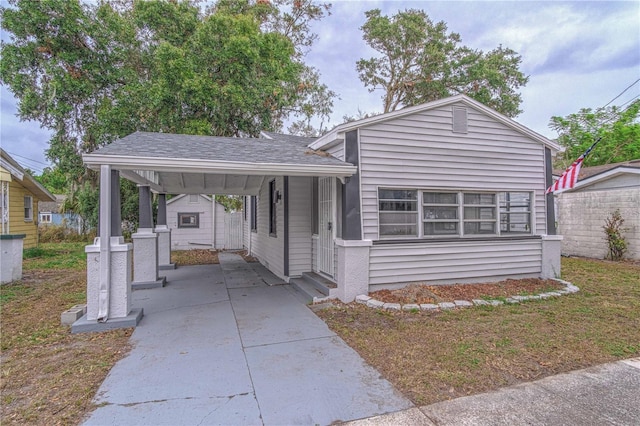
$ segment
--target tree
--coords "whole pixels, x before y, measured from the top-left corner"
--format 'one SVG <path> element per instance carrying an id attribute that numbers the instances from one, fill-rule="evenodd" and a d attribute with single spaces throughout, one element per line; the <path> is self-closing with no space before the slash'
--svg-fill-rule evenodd
<path id="1" fill-rule="evenodd" d="M 63 194 L 67 192 L 67 183 L 65 175 L 61 172 L 59 168 L 53 167 L 45 167 L 41 175 L 38 176 L 34 175 L 34 178 L 40 183 L 49 191 L 54 194 Z"/>
<path id="2" fill-rule="evenodd" d="M 447 24 L 441 21 L 434 24 L 424 11 L 411 9 L 400 12 L 390 18 L 382 15 L 379 8 L 366 12 L 367 21 L 361 28 L 366 43 L 380 54 L 376 57 L 358 60 L 356 68 L 360 78 L 370 92 L 380 88 L 384 91 L 383 100 L 384 112 L 439 99 L 456 94 L 465 94 L 512 118 L 520 113 L 521 95 L 516 91 L 528 82 L 528 78 L 519 69 L 521 58 L 515 51 L 499 46 L 488 53 L 461 45 L 461 36 L 456 33 L 447 33 Z"/>
<path id="3" fill-rule="evenodd" d="M 584 164 L 588 166 L 600 165 L 640 159 L 640 100 L 637 100 L 624 109 L 613 107 L 599 108 L 595 110 L 584 108 L 577 113 L 571 114 L 565 117 L 553 116 L 550 120 L 549 127 L 558 133 L 557 142 L 566 149 L 556 162 L 557 167 L 566 168 L 592 145 L 596 140 L 601 139 L 585 160 Z"/>
<path id="4" fill-rule="evenodd" d="M 81 155 L 136 131 L 149 131 L 222 136 L 257 136 L 261 130 L 279 131 L 286 117 L 301 117 L 306 121 L 315 116 L 328 116 L 331 110 L 333 93 L 320 83 L 317 72 L 303 63 L 304 53 L 316 37 L 309 31 L 309 23 L 324 16 L 329 6 L 315 6 L 308 0 L 278 0 L 272 4 L 265 0 L 251 3 L 246 0 L 222 0 L 207 11 L 201 11 L 196 0 L 171 1 L 117 1 L 81 2 L 77 0 L 9 0 L 9 6 L 0 8 L 2 27 L 12 38 L 1 46 L 0 81 L 16 95 L 20 119 L 38 121 L 53 132 L 46 155 L 67 179 L 71 193 L 82 190 L 82 197 L 69 197 L 82 202 L 88 200 L 97 184 L 96 174 L 84 168 Z"/>

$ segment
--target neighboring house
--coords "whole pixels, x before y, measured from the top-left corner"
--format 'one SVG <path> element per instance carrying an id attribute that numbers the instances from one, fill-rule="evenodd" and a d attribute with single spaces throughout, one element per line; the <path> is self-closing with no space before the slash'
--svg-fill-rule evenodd
<path id="1" fill-rule="evenodd" d="M 36 246 L 37 242 L 38 204 L 42 202 L 55 201 L 55 197 L 30 175 L 7 153 L 0 148 L 0 212 L 1 230 L 0 235 L 19 235 L 24 234 L 23 247 L 28 248 Z"/>
<path id="2" fill-rule="evenodd" d="M 578 181 L 573 189 L 560 193 L 556 197 L 558 230 L 563 235 L 562 254 L 604 259 L 608 252 L 608 247 L 603 228 L 606 220 L 615 210 L 619 210 L 624 221 L 623 227 L 628 246 L 627 258 L 640 259 L 640 159 L 627 162 L 581 168 Z M 559 176 L 561 171 L 556 171 Z"/>
<path id="3" fill-rule="evenodd" d="M 170 194 L 245 194 L 244 247 L 277 276 L 288 282 L 314 275 L 335 283 L 328 293 L 345 301 L 381 287 L 398 287 L 412 282 L 441 283 L 485 282 L 507 278 L 538 277 L 548 278 L 560 275 L 560 237 L 556 236 L 552 196 L 544 193 L 552 178 L 551 159 L 560 148 L 557 144 L 464 95 L 456 96 L 341 125 L 316 140 L 264 132 L 261 138 L 232 138 L 136 132 L 82 157 L 90 168 L 120 175 L 155 192 Z M 110 198 L 106 176 L 100 199 Z M 191 225 L 200 219 L 193 217 L 183 219 Z M 101 223 L 111 223 L 112 217 L 104 216 Z M 186 208 L 183 213 L 206 211 Z M 103 238 L 110 235 L 105 227 Z"/>
<path id="4" fill-rule="evenodd" d="M 39 222 L 40 226 L 56 225 L 58 226 L 63 225 L 80 233 L 82 232 L 82 218 L 78 215 L 70 211 L 64 211 L 62 207 L 66 198 L 66 195 L 54 195 L 56 201 L 50 202 L 40 202 L 38 206 L 39 216 Z"/>
<path id="5" fill-rule="evenodd" d="M 171 249 L 176 250 L 184 250 L 200 248 L 231 249 L 242 249 L 242 233 L 241 212 L 233 213 L 226 213 L 224 206 L 217 202 L 213 203 L 211 197 L 201 194 L 181 194 L 167 201 L 167 223 L 171 231 Z M 211 225 L 215 221 L 215 227 Z"/>

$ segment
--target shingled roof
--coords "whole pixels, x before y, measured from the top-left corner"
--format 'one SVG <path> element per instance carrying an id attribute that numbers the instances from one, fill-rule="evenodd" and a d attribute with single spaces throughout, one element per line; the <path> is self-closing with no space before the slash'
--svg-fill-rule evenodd
<path id="1" fill-rule="evenodd" d="M 604 165 L 585 167 L 581 167 L 578 181 L 583 180 L 602 173 L 621 167 L 625 167 L 634 168 L 640 169 L 640 159 L 637 159 L 624 162 L 614 163 Z M 557 176 L 561 176 L 565 169 L 554 169 L 553 174 Z"/>
<path id="2" fill-rule="evenodd" d="M 96 155 L 109 156 L 135 157 L 215 161 L 266 164 L 282 164 L 342 166 L 351 166 L 349 164 L 331 157 L 312 154 L 312 150 L 308 149 L 305 141 L 314 139 L 268 133 L 273 139 L 261 138 L 239 138 L 185 135 L 163 133 L 136 132 L 98 149 L 85 157 L 89 158 Z"/>

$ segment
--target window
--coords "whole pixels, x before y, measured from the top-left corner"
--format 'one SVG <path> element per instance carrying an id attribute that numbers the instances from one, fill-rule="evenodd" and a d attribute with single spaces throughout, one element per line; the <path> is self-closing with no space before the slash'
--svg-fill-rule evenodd
<path id="1" fill-rule="evenodd" d="M 459 206 L 457 193 L 443 192 L 423 192 L 423 226 L 425 235 L 458 235 L 458 216 Z"/>
<path id="2" fill-rule="evenodd" d="M 199 213 L 178 213 L 178 228 L 199 228 Z"/>
<path id="3" fill-rule="evenodd" d="M 379 216 L 379 232 L 380 238 L 424 237 L 431 238 L 490 236 L 525 234 L 532 234 L 531 220 L 532 222 L 531 192 L 484 192 L 424 191 L 401 189 L 378 189 Z M 423 223 L 420 228 L 417 223 Z"/>
<path id="4" fill-rule="evenodd" d="M 276 183 L 275 179 L 269 182 L 269 232 L 270 236 L 277 236 L 277 211 L 278 193 L 276 187 Z"/>
<path id="5" fill-rule="evenodd" d="M 251 212 L 250 221 L 251 231 L 256 232 L 257 232 L 257 218 L 258 204 L 258 200 L 256 196 L 251 196 L 250 199 L 251 208 Z"/>
<path id="6" fill-rule="evenodd" d="M 531 219 L 531 197 L 530 193 L 524 192 L 499 193 L 500 219 L 500 234 L 528 234 L 532 231 L 530 225 Z"/>
<path id="7" fill-rule="evenodd" d="M 379 203 L 379 217 L 380 235 L 388 237 L 411 236 L 417 236 L 418 225 L 417 197 L 418 190 L 379 189 L 378 199 Z"/>
<path id="8" fill-rule="evenodd" d="M 465 235 L 490 234 L 496 234 L 496 195 L 485 193 L 463 193 L 464 205 L 463 230 Z"/>
<path id="9" fill-rule="evenodd" d="M 33 198 L 30 196 L 24 196 L 24 220 L 27 221 L 32 221 L 33 219 Z"/>
<path id="10" fill-rule="evenodd" d="M 51 223 L 52 221 L 52 214 L 50 213 L 40 213 L 39 216 L 39 222 L 42 223 Z"/>

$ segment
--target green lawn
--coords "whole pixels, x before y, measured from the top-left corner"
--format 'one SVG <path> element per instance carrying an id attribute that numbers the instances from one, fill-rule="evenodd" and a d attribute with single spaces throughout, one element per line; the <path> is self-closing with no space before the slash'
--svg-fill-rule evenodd
<path id="1" fill-rule="evenodd" d="M 342 305 L 317 312 L 331 328 L 416 404 L 425 404 L 476 393 L 597 364 L 640 355 L 640 265 L 571 258 L 563 258 L 563 278 L 580 287 L 581 291 L 575 294 L 552 299 L 495 307 L 477 307 L 431 314 L 424 312 L 391 312 L 372 309 L 358 304 Z"/>

